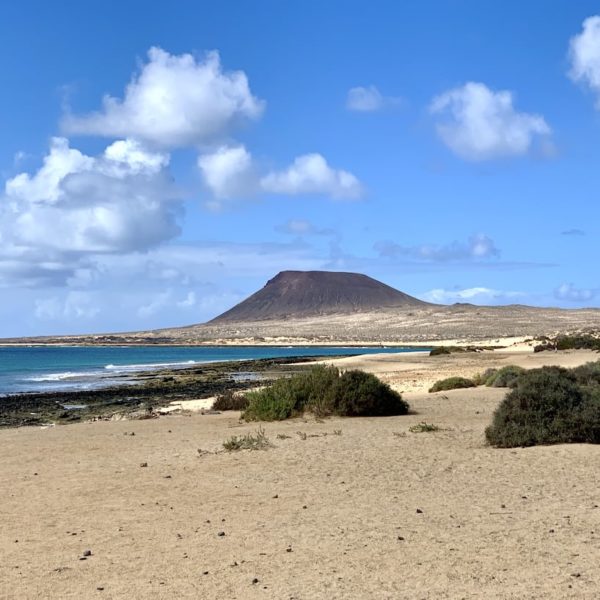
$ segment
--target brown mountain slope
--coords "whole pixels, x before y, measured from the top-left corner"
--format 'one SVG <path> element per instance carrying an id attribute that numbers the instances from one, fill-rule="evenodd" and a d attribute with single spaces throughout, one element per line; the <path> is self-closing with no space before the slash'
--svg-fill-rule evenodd
<path id="1" fill-rule="evenodd" d="M 319 271 L 283 271 L 270 280 L 263 288 L 226 312 L 213 319 L 211 323 L 262 321 L 280 319 L 309 317 L 328 314 L 347 314 L 367 312 L 387 308 L 415 307 L 426 307 L 428 304 L 382 283 L 363 274 Z"/>

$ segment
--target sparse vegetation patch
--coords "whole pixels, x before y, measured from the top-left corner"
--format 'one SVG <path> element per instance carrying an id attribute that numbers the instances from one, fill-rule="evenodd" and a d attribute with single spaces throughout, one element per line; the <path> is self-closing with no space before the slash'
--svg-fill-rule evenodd
<path id="1" fill-rule="evenodd" d="M 270 448 L 272 445 L 265 433 L 264 429 L 260 428 L 253 434 L 250 433 L 243 436 L 233 436 L 224 442 L 223 443 L 223 447 L 226 451 L 253 450 L 258 450 Z"/>
<path id="2" fill-rule="evenodd" d="M 408 428 L 411 433 L 417 433 L 432 432 L 439 431 L 440 427 L 434 424 L 430 424 L 425 422 L 421 422 Z"/>
<path id="3" fill-rule="evenodd" d="M 434 384 L 429 390 L 430 393 L 449 390 L 475 387 L 475 383 L 471 380 L 463 377 L 451 377 L 435 382 Z"/>

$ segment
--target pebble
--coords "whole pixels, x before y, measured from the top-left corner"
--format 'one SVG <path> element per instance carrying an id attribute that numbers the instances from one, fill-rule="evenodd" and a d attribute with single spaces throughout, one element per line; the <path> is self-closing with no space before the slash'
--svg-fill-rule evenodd
<path id="1" fill-rule="evenodd" d="M 226 536 L 225 535 L 225 532 L 223 531 L 221 531 L 217 533 L 217 536 L 222 537 Z"/>
<path id="2" fill-rule="evenodd" d="M 146 462 L 142 462 L 141 464 L 140 462 L 140 467 L 148 467 L 148 463 Z"/>
<path id="3" fill-rule="evenodd" d="M 423 511 L 421 509 L 417 508 L 416 511 L 417 514 L 423 514 Z"/>
<path id="4" fill-rule="evenodd" d="M 259 581 L 257 578 L 253 578 L 252 583 L 252 584 L 256 584 L 260 582 Z"/>
<path id="5" fill-rule="evenodd" d="M 85 550 L 83 553 L 83 557 L 87 557 L 92 556 L 92 554 L 91 550 Z"/>

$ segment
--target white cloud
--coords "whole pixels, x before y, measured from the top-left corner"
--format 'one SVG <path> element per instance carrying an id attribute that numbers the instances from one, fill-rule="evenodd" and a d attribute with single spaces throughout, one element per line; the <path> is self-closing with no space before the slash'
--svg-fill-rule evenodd
<path id="1" fill-rule="evenodd" d="M 584 20 L 581 33 L 571 38 L 569 49 L 569 56 L 571 63 L 571 67 L 569 75 L 573 81 L 585 84 L 597 95 L 596 108 L 600 110 L 600 16 L 593 16 Z"/>
<path id="2" fill-rule="evenodd" d="M 147 151 L 139 142 L 129 139 L 116 141 L 106 148 L 104 152 L 104 156 L 107 160 L 106 165 L 112 168 L 113 171 L 119 175 L 124 174 L 136 174 L 145 172 L 149 173 L 158 172 L 169 165 L 170 158 L 168 154 Z"/>
<path id="3" fill-rule="evenodd" d="M 134 76 L 125 90 L 123 99 L 105 96 L 102 110 L 85 116 L 66 115 L 62 125 L 68 133 L 95 135 L 110 137 L 129 137 L 164 147 L 181 147 L 206 143 L 223 136 L 240 121 L 260 118 L 265 104 L 251 93 L 245 73 L 241 71 L 223 72 L 218 51 L 208 53 L 203 60 L 197 60 L 191 54 L 172 55 L 160 48 L 154 47 L 148 51 L 148 62 L 142 65 L 140 73 Z"/>
<path id="4" fill-rule="evenodd" d="M 484 260 L 499 256 L 500 252 L 496 247 L 494 242 L 489 236 L 481 234 L 472 235 L 465 243 L 456 241 L 445 245 L 434 245 L 426 244 L 418 246 L 405 246 L 389 241 L 375 243 L 375 249 L 380 256 L 389 258 L 406 257 L 418 260 L 437 262 L 468 260 Z"/>
<path id="5" fill-rule="evenodd" d="M 212 153 L 200 155 L 198 159 L 198 164 L 205 182 L 217 201 L 238 197 L 242 198 L 253 194 L 257 191 L 258 181 L 254 168 L 251 154 L 242 146 L 231 147 L 227 146 L 222 146 Z M 221 203 L 217 202 L 216 207 Z"/>
<path id="6" fill-rule="evenodd" d="M 346 102 L 346 108 L 351 111 L 362 112 L 373 112 L 381 110 L 387 107 L 396 106 L 400 105 L 402 102 L 401 98 L 384 96 L 380 92 L 374 85 L 366 87 L 360 86 L 351 88 L 348 92 Z"/>
<path id="7" fill-rule="evenodd" d="M 554 290 L 554 294 L 557 299 L 570 301 L 571 302 L 586 302 L 593 299 L 599 290 L 577 288 L 571 283 L 564 283 Z"/>
<path id="8" fill-rule="evenodd" d="M 460 303 L 462 302 L 478 304 L 500 304 L 514 302 L 519 299 L 526 297 L 526 293 L 511 291 L 502 291 L 484 287 L 473 287 L 471 288 L 451 290 L 439 289 L 433 289 L 420 296 L 423 299 L 430 302 L 442 304 Z"/>
<path id="9" fill-rule="evenodd" d="M 182 308 L 190 308 L 196 305 L 197 300 L 195 292 L 191 291 L 187 295 L 183 300 L 177 302 L 177 307 Z"/>
<path id="10" fill-rule="evenodd" d="M 291 195 L 310 194 L 326 195 L 335 198 L 357 199 L 363 195 L 363 188 L 360 182 L 352 173 L 342 170 L 332 169 L 322 155 L 314 153 L 297 157 L 289 167 L 282 171 L 273 171 L 262 178 L 260 182 L 261 188 L 266 192 L 270 193 Z"/>
<path id="11" fill-rule="evenodd" d="M 16 280 L 32 285 L 51 282 L 63 283 L 97 254 L 145 251 L 179 234 L 177 219 L 183 207 L 166 169 L 168 155 L 145 151 L 138 143 L 126 140 L 115 142 L 99 157 L 91 157 L 69 147 L 67 139 L 54 138 L 41 168 L 33 174 L 22 173 L 6 182 L 4 197 L 0 196 L 0 283 Z"/>
<path id="12" fill-rule="evenodd" d="M 283 195 L 322 195 L 338 199 L 345 198 L 352 199 L 359 198 L 363 192 L 362 185 L 354 175 L 346 171 L 331 168 L 325 158 L 319 154 L 311 154 L 300 156 L 286 170 L 269 172 L 261 177 L 250 153 L 242 146 L 222 146 L 212 153 L 199 155 L 198 165 L 206 185 L 213 195 L 213 200 L 206 204 L 211 208 L 218 209 L 222 207 L 225 200 L 246 198 L 262 193 L 273 193 Z"/>
<path id="13" fill-rule="evenodd" d="M 59 320 L 64 318 L 71 319 L 91 319 L 98 315 L 100 311 L 99 307 L 94 304 L 93 297 L 88 293 L 80 291 L 69 291 L 63 299 L 55 296 L 47 298 L 39 299 L 35 301 L 34 316 L 40 320 Z"/>
<path id="14" fill-rule="evenodd" d="M 482 83 L 468 82 L 464 86 L 447 91 L 434 99 L 430 106 L 430 112 L 443 118 L 436 125 L 437 133 L 444 143 L 456 154 L 465 160 L 476 161 L 505 157 L 524 155 L 529 152 L 536 136 L 545 136 L 551 134 L 551 129 L 541 115 L 517 112 L 513 105 L 514 99 L 511 91 L 501 91 L 495 92 Z"/>

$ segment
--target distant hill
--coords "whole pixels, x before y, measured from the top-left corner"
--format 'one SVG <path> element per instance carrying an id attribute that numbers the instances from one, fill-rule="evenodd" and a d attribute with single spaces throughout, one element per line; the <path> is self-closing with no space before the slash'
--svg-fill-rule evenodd
<path id="1" fill-rule="evenodd" d="M 370 312 L 385 308 L 425 307 L 429 304 L 395 289 L 363 274 L 320 271 L 283 271 L 267 282 L 263 288 L 229 310 L 215 318 L 210 323 L 262 321 L 315 316 L 330 314 L 349 314 L 361 312 Z"/>

